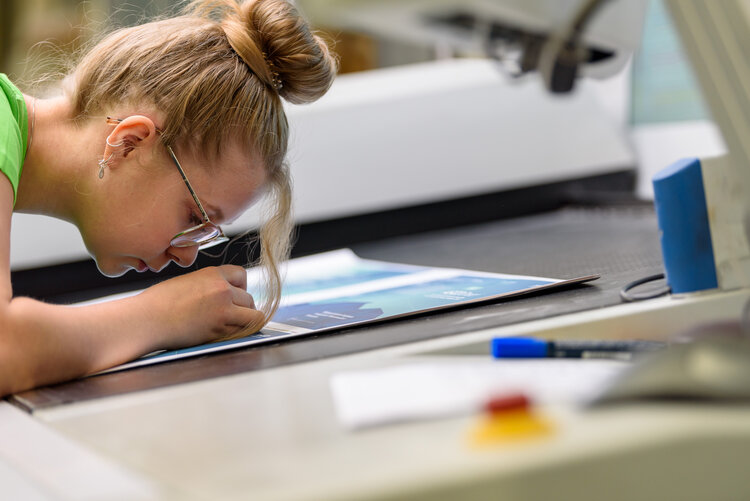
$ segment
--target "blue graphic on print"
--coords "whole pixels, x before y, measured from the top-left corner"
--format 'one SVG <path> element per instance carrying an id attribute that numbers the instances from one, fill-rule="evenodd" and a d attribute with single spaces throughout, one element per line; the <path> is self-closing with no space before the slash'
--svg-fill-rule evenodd
<path id="1" fill-rule="evenodd" d="M 292 305 L 280 308 L 272 321 L 307 328 L 313 330 L 354 324 L 362 321 L 389 317 L 472 301 L 490 298 L 502 294 L 525 290 L 538 286 L 552 284 L 555 280 L 517 279 L 508 279 L 491 277 L 457 276 L 437 280 L 365 293 L 357 295 L 313 302 L 300 305 Z"/>
<path id="2" fill-rule="evenodd" d="M 273 321 L 285 324 L 312 329 L 320 329 L 380 318 L 383 313 L 382 309 L 376 308 L 362 308 L 366 304 L 362 302 L 319 302 L 317 303 L 307 303 L 280 308 L 277 314 L 273 317 Z"/>
<path id="3" fill-rule="evenodd" d="M 204 344 L 175 350 L 163 351 L 142 357 L 141 360 L 156 359 L 175 356 L 175 355 L 188 354 L 194 352 L 198 352 L 216 348 L 238 344 L 253 340 L 258 340 L 278 336 L 278 334 L 269 334 L 262 331 L 243 337 L 235 339 Z"/>
<path id="4" fill-rule="evenodd" d="M 359 266 L 342 271 L 343 273 L 325 277 L 305 278 L 297 280 L 291 279 L 284 283 L 283 294 L 286 296 L 313 291 L 322 290 L 357 284 L 375 280 L 393 277 L 415 272 L 421 270 L 400 270 L 369 268 Z"/>

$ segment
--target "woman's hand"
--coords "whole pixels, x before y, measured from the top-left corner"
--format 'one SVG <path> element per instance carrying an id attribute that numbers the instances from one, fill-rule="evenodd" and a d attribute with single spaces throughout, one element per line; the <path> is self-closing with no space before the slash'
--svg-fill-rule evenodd
<path id="1" fill-rule="evenodd" d="M 253 297 L 246 291 L 247 277 L 245 269 L 239 266 L 225 265 L 224 266 L 204 268 L 194 272 L 164 281 L 146 290 L 138 296 L 144 301 L 144 313 L 151 318 L 153 326 L 152 334 L 164 342 L 159 347 L 169 349 L 194 345 L 232 336 L 239 333 L 250 325 L 259 326 L 264 314 L 255 309 Z"/>
<path id="2" fill-rule="evenodd" d="M 49 304 L 23 297 L 15 298 L 7 303 L 0 302 L 0 396 L 38 386 L 70 379 L 102 370 L 134 359 L 155 350 L 180 348 L 253 332 L 248 326 L 260 327 L 264 315 L 255 309 L 252 296 L 246 292 L 246 271 L 237 265 L 204 269 L 162 282 L 135 296 L 113 301 L 77 307 Z"/>

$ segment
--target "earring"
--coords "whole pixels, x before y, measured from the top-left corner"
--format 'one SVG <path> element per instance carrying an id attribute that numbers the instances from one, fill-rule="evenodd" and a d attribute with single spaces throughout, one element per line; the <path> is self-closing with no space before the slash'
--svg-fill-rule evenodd
<path id="1" fill-rule="evenodd" d="M 103 158 L 98 161 L 99 169 L 98 175 L 99 179 L 102 179 L 104 175 L 104 169 L 105 167 L 109 167 L 108 163 L 112 158 L 115 155 L 111 153 L 109 157 L 105 159 Z"/>
<path id="2" fill-rule="evenodd" d="M 109 142 L 109 135 L 105 140 L 106 144 L 113 148 L 115 148 L 123 145 L 124 143 L 124 141 L 122 141 L 116 144 L 113 144 Z"/>
<path id="3" fill-rule="evenodd" d="M 108 163 L 113 157 L 115 153 L 111 153 L 109 157 L 105 159 L 103 158 L 98 161 L 99 168 L 98 175 L 99 179 L 102 179 L 104 175 L 104 171 L 105 167 L 109 167 Z M 116 148 L 123 145 L 124 141 L 118 142 L 120 143 L 114 144 L 110 143 L 109 136 L 105 139 L 106 144 L 112 148 Z"/>

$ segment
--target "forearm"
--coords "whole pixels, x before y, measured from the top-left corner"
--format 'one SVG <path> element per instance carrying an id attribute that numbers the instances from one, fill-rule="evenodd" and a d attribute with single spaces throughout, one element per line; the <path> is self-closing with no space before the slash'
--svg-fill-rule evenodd
<path id="1" fill-rule="evenodd" d="M 71 379 L 95 372 L 127 361 L 156 349 L 158 336 L 154 335 L 153 330 L 158 328 L 151 319 L 144 300 L 137 296 L 132 298 L 89 306 L 76 307 L 47 304 L 27 298 L 16 298 L 4 306 L 1 314 L 3 327 L 0 342 L 0 396 L 46 384 Z"/>
<path id="2" fill-rule="evenodd" d="M 0 395 L 83 376 L 120 364 L 157 349 L 171 349 L 200 344 L 242 332 L 250 325 L 258 325 L 264 316 L 255 309 L 252 297 L 246 290 L 246 271 L 233 265 L 214 268 L 206 268 L 162 282 L 133 297 L 87 306 L 63 306 L 46 304 L 27 298 L 3 299 L 0 308 Z"/>

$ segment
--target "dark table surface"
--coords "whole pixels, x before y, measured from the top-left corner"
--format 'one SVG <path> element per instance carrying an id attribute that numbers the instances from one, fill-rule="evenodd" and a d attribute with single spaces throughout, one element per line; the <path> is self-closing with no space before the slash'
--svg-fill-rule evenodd
<path id="1" fill-rule="evenodd" d="M 569 207 L 543 214 L 381 240 L 351 247 L 360 257 L 428 266 L 443 266 L 503 273 L 562 278 L 599 274 L 602 278 L 590 283 L 548 293 L 542 293 L 469 308 L 442 312 L 279 342 L 272 344 L 229 351 L 87 378 L 25 392 L 12 396 L 11 401 L 30 411 L 90 399 L 307 361 L 466 332 L 620 304 L 619 291 L 625 284 L 645 276 L 662 272 L 657 223 L 652 207 L 648 204 L 635 203 L 606 207 Z"/>

